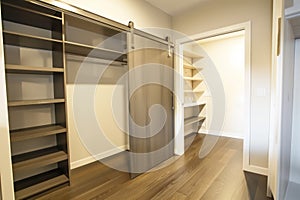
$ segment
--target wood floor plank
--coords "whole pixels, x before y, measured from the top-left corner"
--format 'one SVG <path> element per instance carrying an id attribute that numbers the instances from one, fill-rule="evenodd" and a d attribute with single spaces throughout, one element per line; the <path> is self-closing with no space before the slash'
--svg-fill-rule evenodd
<path id="1" fill-rule="evenodd" d="M 198 199 L 203 196 L 204 193 L 210 188 L 212 184 L 219 175 L 224 169 L 234 154 L 235 153 L 231 151 L 231 152 L 226 154 L 223 159 L 219 161 L 215 160 L 210 160 L 210 162 L 207 162 L 206 166 L 201 170 L 191 179 L 184 186 L 179 189 L 179 192 L 186 194 L 188 197 L 188 199 Z"/>
<path id="2" fill-rule="evenodd" d="M 187 200 L 187 196 L 179 192 L 175 192 L 169 199 L 172 200 Z"/>

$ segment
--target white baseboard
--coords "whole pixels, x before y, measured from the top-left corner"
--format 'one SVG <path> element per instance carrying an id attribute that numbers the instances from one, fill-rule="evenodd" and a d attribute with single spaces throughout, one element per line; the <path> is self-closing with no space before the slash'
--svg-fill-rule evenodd
<path id="1" fill-rule="evenodd" d="M 238 139 L 242 139 L 243 140 L 244 138 L 243 133 L 235 133 L 231 132 L 217 131 L 208 130 L 204 129 L 200 129 L 199 133 L 207 134 L 212 135 L 226 137 Z"/>
<path id="2" fill-rule="evenodd" d="M 113 149 L 103 152 L 97 155 L 91 156 L 75 161 L 71 163 L 71 169 L 73 169 L 84 166 L 85 165 L 89 164 L 101 159 L 111 156 L 116 154 L 127 150 L 128 149 L 128 145 L 124 145 L 124 146 L 117 147 Z"/>

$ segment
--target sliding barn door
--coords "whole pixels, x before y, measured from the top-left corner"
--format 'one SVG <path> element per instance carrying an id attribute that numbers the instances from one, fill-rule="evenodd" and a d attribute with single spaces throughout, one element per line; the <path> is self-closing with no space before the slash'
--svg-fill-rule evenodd
<path id="1" fill-rule="evenodd" d="M 173 66 L 173 56 L 168 53 L 168 45 L 162 44 L 158 42 L 138 36 L 134 36 L 132 43 L 134 47 L 129 54 L 128 58 L 129 68 L 129 109 L 130 113 L 129 128 L 130 135 L 129 137 L 130 161 L 131 177 L 133 178 L 142 173 L 156 166 L 162 162 L 173 156 L 174 148 L 173 140 L 174 136 L 173 94 L 174 79 Z"/>

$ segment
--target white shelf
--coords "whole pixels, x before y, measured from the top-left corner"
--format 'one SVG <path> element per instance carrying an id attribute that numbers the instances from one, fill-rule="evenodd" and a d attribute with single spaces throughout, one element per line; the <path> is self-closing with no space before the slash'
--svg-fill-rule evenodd
<path id="1" fill-rule="evenodd" d="M 197 134 L 197 131 L 196 131 L 192 129 L 188 130 L 187 129 L 184 133 L 184 136 L 188 136 L 193 134 Z"/>
<path id="2" fill-rule="evenodd" d="M 188 90 L 184 90 L 185 93 L 204 93 L 204 91 L 200 91 Z"/>
<path id="3" fill-rule="evenodd" d="M 193 107 L 201 105 L 205 105 L 207 103 L 205 102 L 193 102 L 189 103 L 184 103 L 184 107 L 186 108 L 189 107 Z"/>
<path id="4" fill-rule="evenodd" d="M 205 120 L 205 117 L 192 117 L 184 120 L 184 125 L 187 126 L 192 124 L 197 123 L 201 121 Z"/>
<path id="5" fill-rule="evenodd" d="M 184 80 L 197 81 L 203 81 L 203 79 L 194 77 L 184 77 Z"/>

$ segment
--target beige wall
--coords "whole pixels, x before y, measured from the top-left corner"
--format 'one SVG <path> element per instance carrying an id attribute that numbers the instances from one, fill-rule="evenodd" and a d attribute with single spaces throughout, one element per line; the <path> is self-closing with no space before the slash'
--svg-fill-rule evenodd
<path id="1" fill-rule="evenodd" d="M 194 8 L 188 12 L 174 17 L 172 22 L 173 28 L 186 34 L 191 35 L 249 21 L 251 21 L 252 29 L 252 38 L 251 45 L 252 49 L 251 54 L 251 78 L 252 76 L 251 91 L 251 130 L 250 153 L 250 164 L 256 166 L 266 168 L 268 167 L 268 150 L 269 128 L 270 94 L 270 80 L 271 58 L 271 40 L 272 0 L 215 0 L 213 1 L 207 1 L 200 6 Z"/>
<path id="2" fill-rule="evenodd" d="M 227 38 L 216 38 L 212 40 L 208 41 L 200 41 L 199 45 L 203 48 L 214 63 L 223 83 L 224 88 L 225 92 L 225 117 L 223 126 L 220 133 L 224 136 L 236 138 L 244 138 L 244 130 L 245 132 L 244 123 L 244 106 L 245 90 L 244 86 L 245 80 L 244 81 L 245 61 L 245 38 L 242 32 L 239 36 L 232 36 L 231 34 L 227 34 Z M 208 119 L 206 120 L 211 121 L 210 111 L 206 113 Z M 209 130 L 209 132 L 213 132 L 216 130 Z"/>

